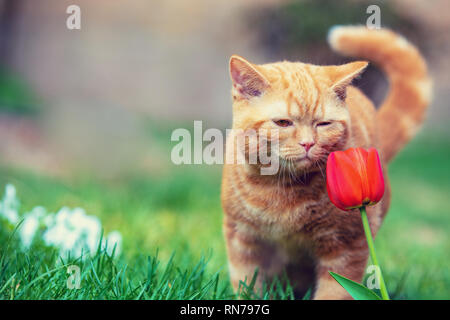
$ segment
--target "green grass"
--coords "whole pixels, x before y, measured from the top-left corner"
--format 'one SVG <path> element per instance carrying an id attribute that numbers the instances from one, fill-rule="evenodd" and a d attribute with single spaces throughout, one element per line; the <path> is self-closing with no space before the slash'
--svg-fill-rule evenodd
<path id="1" fill-rule="evenodd" d="M 112 259 L 102 252 L 83 260 L 60 261 L 55 251 L 36 244 L 29 250 L 20 249 L 16 236 L 10 237 L 11 231 L 0 230 L 0 299 L 218 299 L 235 298 L 228 279 L 227 262 L 221 227 L 222 213 L 220 202 L 221 166 L 174 166 L 159 175 L 140 174 L 110 181 L 101 181 L 83 175 L 70 181 L 42 176 L 9 167 L 0 168 L 0 186 L 10 183 L 15 184 L 23 213 L 39 204 L 54 212 L 63 206 L 83 207 L 87 213 L 96 215 L 101 219 L 106 233 L 116 228 L 124 237 L 123 253 L 118 259 Z M 450 299 L 450 275 L 448 269 L 450 246 L 448 231 L 450 226 L 450 172 L 448 162 L 450 155 L 450 141 L 442 134 L 422 134 L 399 155 L 389 168 L 393 193 L 391 209 L 376 239 L 376 248 L 390 294 L 395 299 Z M 279 286 L 269 285 L 260 296 L 255 296 L 250 288 L 242 288 L 242 298 L 273 298 L 288 299 L 292 297 L 290 288 L 281 291 Z M 81 289 L 67 290 L 67 265 L 76 264 L 81 268 Z"/>
<path id="2" fill-rule="evenodd" d="M 201 257 L 197 262 L 185 263 L 176 263 L 174 254 L 164 264 L 158 257 L 158 251 L 152 255 L 139 254 L 127 259 L 123 256 L 118 259 L 99 248 L 93 256 L 85 255 L 76 259 L 72 258 L 62 259 L 56 250 L 34 243 L 30 250 L 24 251 L 20 249 L 20 245 L 14 239 L 14 233 L 8 235 L 3 229 L 0 233 L 0 241 L 6 245 L 1 249 L 0 270 L 0 299 L 113 299 L 117 300 L 146 299 L 153 300 L 234 299 L 238 298 L 247 299 L 293 299 L 293 292 L 286 278 L 276 279 L 271 284 L 264 284 L 263 292 L 258 294 L 254 289 L 256 275 L 248 285 L 243 283 L 237 295 L 233 292 L 227 279 L 223 280 L 225 275 L 219 270 L 214 273 L 208 272 L 208 259 Z M 69 268 L 76 266 L 80 269 L 79 286 L 75 288 L 75 282 L 68 278 L 74 273 Z M 72 284 L 71 288 L 68 283 Z"/>

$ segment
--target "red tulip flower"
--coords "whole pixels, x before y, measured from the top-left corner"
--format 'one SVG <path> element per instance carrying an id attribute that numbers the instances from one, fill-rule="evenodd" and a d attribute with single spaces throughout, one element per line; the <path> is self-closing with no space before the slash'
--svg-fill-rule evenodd
<path id="1" fill-rule="evenodd" d="M 327 178 L 327 189 L 330 200 L 337 207 L 343 210 L 349 210 L 355 208 L 359 208 L 361 214 L 362 222 L 368 245 L 369 251 L 373 264 L 379 268 L 379 264 L 376 256 L 374 244 L 365 206 L 376 204 L 383 196 L 385 187 L 381 164 L 377 150 L 373 148 L 366 150 L 362 148 L 351 148 L 345 151 L 340 151 L 332 152 L 329 156 L 327 162 L 326 174 Z M 381 273 L 381 269 L 379 269 L 380 289 L 383 299 L 389 300 L 389 296 Z"/>
<path id="2" fill-rule="evenodd" d="M 373 148 L 366 150 L 362 148 L 351 148 L 345 151 L 340 151 L 332 152 L 328 158 L 326 171 L 327 181 L 327 189 L 330 200 L 337 207 L 343 210 L 347 210 L 375 204 L 383 197 L 385 187 L 381 164 L 377 150 Z"/>

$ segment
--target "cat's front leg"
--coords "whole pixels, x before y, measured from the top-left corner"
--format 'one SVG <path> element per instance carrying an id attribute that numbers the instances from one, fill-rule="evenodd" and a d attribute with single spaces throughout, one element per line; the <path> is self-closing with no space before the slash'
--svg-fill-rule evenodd
<path id="1" fill-rule="evenodd" d="M 249 284 L 255 275 L 256 268 L 258 270 L 258 274 L 255 285 L 255 290 L 259 295 L 263 280 L 268 280 L 279 273 L 284 267 L 286 258 L 282 256 L 275 244 L 263 239 L 255 233 L 251 226 L 247 226 L 242 222 L 236 222 L 226 219 L 224 223 L 224 232 L 226 241 L 231 282 L 235 291 L 239 288 L 240 280 Z"/>
<path id="2" fill-rule="evenodd" d="M 316 271 L 317 278 L 316 283 L 314 297 L 315 300 L 345 300 L 352 299 L 345 289 L 329 274 L 329 270 L 359 283 L 363 277 L 368 256 L 367 247 L 356 250 L 348 251 L 343 253 L 335 257 L 323 257 L 319 260 Z"/>

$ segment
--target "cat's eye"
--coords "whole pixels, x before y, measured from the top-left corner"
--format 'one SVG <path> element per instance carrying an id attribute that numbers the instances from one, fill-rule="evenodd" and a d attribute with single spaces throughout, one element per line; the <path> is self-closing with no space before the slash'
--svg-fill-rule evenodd
<path id="1" fill-rule="evenodd" d="M 315 125 L 318 126 L 327 126 L 331 124 L 333 122 L 329 121 L 322 121 L 324 122 L 319 122 Z"/>
<path id="2" fill-rule="evenodd" d="M 277 125 L 281 127 L 286 127 L 294 125 L 292 124 L 294 123 L 290 120 L 286 119 L 280 119 L 278 120 L 273 120 L 273 122 Z"/>

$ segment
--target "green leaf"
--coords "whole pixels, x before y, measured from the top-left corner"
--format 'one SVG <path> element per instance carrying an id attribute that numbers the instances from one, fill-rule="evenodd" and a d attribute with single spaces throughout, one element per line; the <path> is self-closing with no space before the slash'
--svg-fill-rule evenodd
<path id="1" fill-rule="evenodd" d="M 346 278 L 340 275 L 330 271 L 329 273 L 355 300 L 383 300 L 372 291 L 366 287 L 356 282 Z"/>

